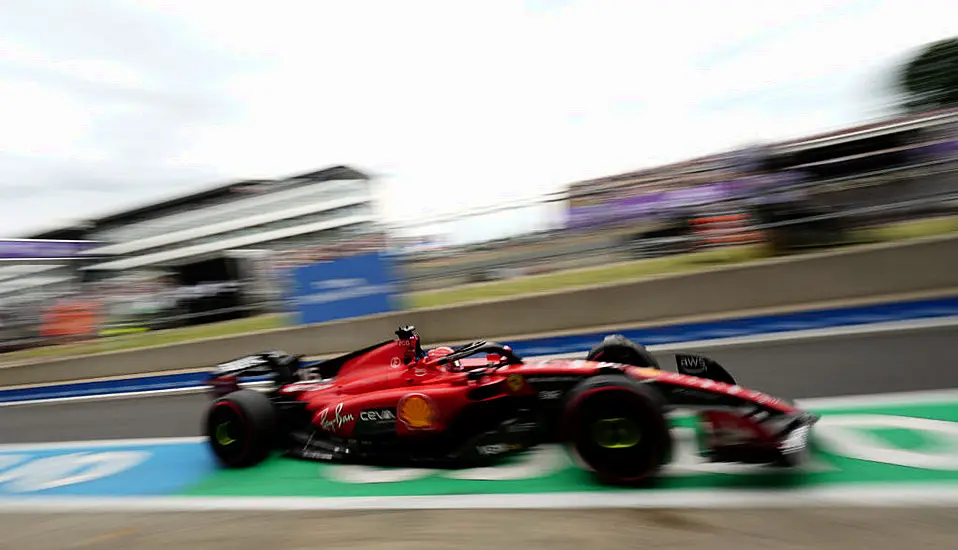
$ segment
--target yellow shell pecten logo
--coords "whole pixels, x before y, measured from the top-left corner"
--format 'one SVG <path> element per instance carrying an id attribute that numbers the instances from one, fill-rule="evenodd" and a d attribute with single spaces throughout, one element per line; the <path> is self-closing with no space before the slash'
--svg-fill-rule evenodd
<path id="1" fill-rule="evenodd" d="M 508 376 L 506 381 L 511 391 L 515 392 L 519 392 L 523 388 L 524 382 L 522 376 L 517 374 L 513 374 Z"/>
<path id="2" fill-rule="evenodd" d="M 426 429 L 430 428 L 434 425 L 436 413 L 436 409 L 431 401 L 426 396 L 418 394 L 412 394 L 405 397 L 400 401 L 398 409 L 398 415 L 401 421 L 411 429 Z"/>

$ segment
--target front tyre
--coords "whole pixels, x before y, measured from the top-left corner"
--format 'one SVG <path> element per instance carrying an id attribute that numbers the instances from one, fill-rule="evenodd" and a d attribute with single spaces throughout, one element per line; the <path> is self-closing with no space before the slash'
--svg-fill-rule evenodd
<path id="1" fill-rule="evenodd" d="M 272 404 L 268 397 L 254 390 L 244 389 L 227 395 L 214 402 L 208 411 L 205 424 L 205 431 L 210 447 L 221 464 L 230 468 L 242 468 L 255 465 L 263 461 L 269 454 L 272 449 L 276 428 L 276 414 Z"/>
<path id="2" fill-rule="evenodd" d="M 586 379 L 571 391 L 567 399 L 564 414 L 565 438 L 570 449 L 603 482 L 615 484 L 628 484 L 637 483 L 655 475 L 671 456 L 672 438 L 662 398 L 653 388 L 620 375 L 607 375 Z"/>

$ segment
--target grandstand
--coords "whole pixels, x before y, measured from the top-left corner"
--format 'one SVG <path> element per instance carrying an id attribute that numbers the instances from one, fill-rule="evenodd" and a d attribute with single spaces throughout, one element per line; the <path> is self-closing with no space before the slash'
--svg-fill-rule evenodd
<path id="1" fill-rule="evenodd" d="M 282 179 L 232 183 L 100 217 L 79 225 L 32 235 L 28 238 L 94 242 L 74 257 L 0 264 L 0 328 L 16 328 L 6 332 L 37 334 L 42 318 L 56 308 L 80 319 L 75 303 L 96 300 L 111 331 L 138 326 L 163 327 L 269 311 L 278 304 L 280 277 L 287 268 L 369 250 L 391 249 L 398 254 L 400 273 L 408 290 L 425 290 L 626 260 L 670 250 L 649 252 L 648 242 L 700 240 L 707 245 L 752 242 L 719 234 L 728 226 L 754 238 L 756 224 L 766 227 L 811 214 L 824 218 L 838 212 L 846 223 L 869 224 L 954 212 L 958 185 L 958 109 L 892 119 L 800 139 L 742 149 L 576 183 L 544 200 L 551 205 L 565 204 L 568 219 L 563 226 L 507 239 L 456 247 L 414 246 L 405 251 L 376 219 L 372 179 L 345 165 Z M 491 207 L 489 216 L 510 207 L 527 208 L 526 203 Z"/>
<path id="2" fill-rule="evenodd" d="M 599 204 L 664 191 L 686 188 L 751 176 L 787 172 L 798 172 L 814 181 L 859 174 L 867 171 L 907 166 L 922 155 L 939 151 L 958 137 L 958 110 L 952 109 L 876 122 L 789 141 L 711 155 L 662 166 L 569 184 L 570 209 L 591 204 Z"/>
<path id="3" fill-rule="evenodd" d="M 103 217 L 93 222 L 87 236 L 106 245 L 91 250 L 89 254 L 109 258 L 83 268 L 93 273 L 108 274 L 158 266 L 178 266 L 217 257 L 227 251 L 254 247 L 272 250 L 288 250 L 326 240 L 340 240 L 346 237 L 372 232 L 375 225 L 374 201 L 369 177 L 351 168 L 337 167 L 280 180 L 238 182 Z"/>
<path id="4" fill-rule="evenodd" d="M 96 302 L 111 329 L 145 326 L 155 328 L 243 316 L 275 308 L 280 289 L 274 271 L 286 260 L 313 260 L 382 244 L 382 230 L 375 211 L 374 182 L 370 176 L 347 166 L 334 167 L 281 179 L 236 182 L 110 214 L 73 226 L 30 235 L 26 238 L 92 241 L 91 245 L 68 261 L 34 262 L 0 266 L 0 304 L 5 312 L 16 311 L 32 320 L 34 334 L 49 311 L 80 300 Z"/>
<path id="5" fill-rule="evenodd" d="M 908 116 L 778 144 L 770 152 L 763 161 L 763 171 L 770 173 L 785 173 L 793 176 L 788 193 L 801 195 L 802 199 L 814 208 L 829 212 L 854 211 L 863 212 L 853 217 L 856 224 L 880 223 L 950 212 L 949 199 L 958 196 L 958 180 L 953 176 L 958 167 L 958 110 L 951 109 Z M 756 190 L 773 197 L 779 189 L 773 187 Z M 891 205 L 915 205 L 910 207 L 890 209 Z"/>
<path id="6" fill-rule="evenodd" d="M 568 212 L 566 228 L 489 243 L 481 253 L 475 247 L 448 249 L 412 262 L 404 268 L 414 288 L 427 289 L 493 278 L 498 274 L 526 274 L 633 258 L 635 243 L 682 234 L 674 220 L 688 216 L 690 228 L 703 226 L 695 220 L 752 219 L 753 223 L 786 223 L 804 214 L 838 215 L 849 209 L 874 209 L 849 221 L 857 225 L 952 212 L 954 202 L 934 200 L 958 195 L 958 140 L 958 110 L 952 109 L 888 119 L 799 139 L 724 152 L 661 166 L 572 183 L 564 194 Z M 756 203 L 777 202 L 791 205 L 788 212 L 769 214 L 757 208 Z M 755 235 L 748 224 L 740 224 L 743 234 Z M 806 202 L 804 209 L 794 209 L 796 199 Z"/>

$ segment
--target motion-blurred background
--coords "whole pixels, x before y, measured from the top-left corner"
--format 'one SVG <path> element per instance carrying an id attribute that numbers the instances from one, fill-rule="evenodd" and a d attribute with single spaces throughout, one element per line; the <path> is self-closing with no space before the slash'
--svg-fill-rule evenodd
<path id="1" fill-rule="evenodd" d="M 430 8 L 433 20 L 382 5 L 368 14 L 373 28 L 360 31 L 358 10 L 323 3 L 283 4 L 269 12 L 232 4 L 225 15 L 212 13 L 214 3 L 172 9 L 125 3 L 14 2 L 0 9 L 0 99 L 5 119 L 0 152 L 0 207 L 7 236 L 0 250 L 0 361 L 11 362 L 58 354 L 117 349 L 358 316 L 401 308 L 429 307 L 595 284 L 827 248 L 958 231 L 958 41 L 934 11 L 870 2 L 796 7 L 732 7 L 720 34 L 705 23 L 681 26 L 686 15 L 626 5 L 585 10 L 574 3 L 528 3 L 520 8 Z M 243 106 L 249 99 L 245 132 L 207 157 L 181 144 L 217 140 L 218 108 Z M 635 23 L 637 36 L 601 39 L 577 49 L 567 42 L 604 35 L 600 24 L 622 19 L 607 34 Z M 215 91 L 216 78 L 235 69 L 254 84 L 244 93 Z M 324 44 L 296 33 L 321 33 L 335 24 Z M 671 30 L 649 38 L 650 18 Z M 411 25 L 400 32 L 384 22 L 393 16 Z M 464 35 L 434 25 L 447 16 Z M 271 108 L 254 109 L 249 89 Z M 268 71 L 232 67 L 237 58 Z M 395 52 L 379 46 L 387 38 L 400 41 Z M 813 77 L 807 70 L 817 64 L 830 70 Z M 259 152 L 271 162 L 251 162 Z M 69 141 L 65 129 L 84 139 Z"/>

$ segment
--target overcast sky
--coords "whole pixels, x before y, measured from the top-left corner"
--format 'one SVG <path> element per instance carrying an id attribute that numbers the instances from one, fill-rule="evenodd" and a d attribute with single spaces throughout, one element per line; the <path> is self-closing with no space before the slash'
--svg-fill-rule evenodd
<path id="1" fill-rule="evenodd" d="M 420 215 L 424 209 L 466 208 L 499 199 L 541 194 L 578 179 L 642 167 L 764 140 L 782 139 L 853 123 L 874 115 L 882 101 L 878 80 L 893 62 L 923 43 L 958 33 L 953 1 L 879 1 L 547 0 L 222 1 L 218 0 L 5 0 L 0 3 L 0 235 L 11 236 L 95 216 L 153 199 L 247 177 L 280 177 L 337 164 L 351 164 L 384 176 L 384 209 L 389 218 Z"/>

